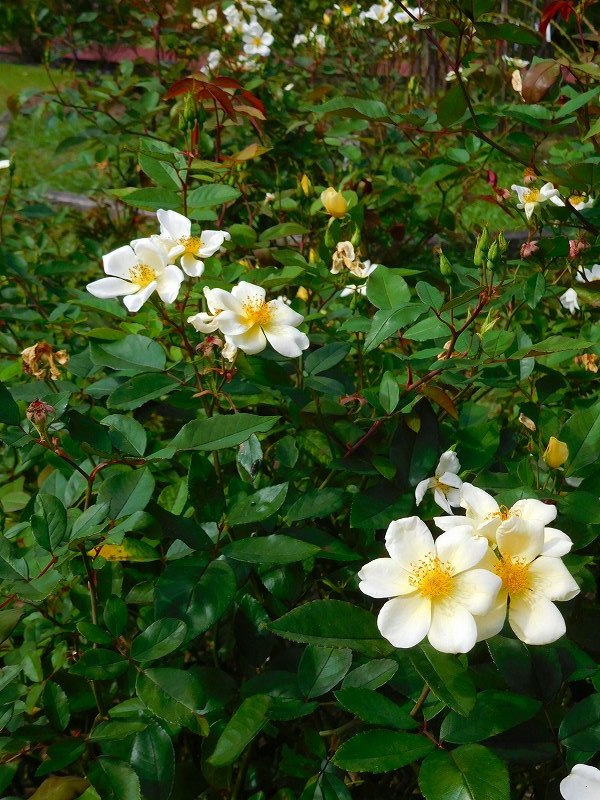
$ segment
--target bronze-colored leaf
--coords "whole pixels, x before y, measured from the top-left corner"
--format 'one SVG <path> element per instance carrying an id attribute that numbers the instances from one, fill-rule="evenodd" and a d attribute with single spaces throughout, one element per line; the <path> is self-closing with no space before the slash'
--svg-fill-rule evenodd
<path id="1" fill-rule="evenodd" d="M 546 94 L 560 76 L 561 68 L 560 63 L 552 59 L 546 59 L 537 63 L 528 70 L 523 79 L 522 88 L 522 94 L 523 98 L 527 103 L 532 104 L 538 103 Z"/>

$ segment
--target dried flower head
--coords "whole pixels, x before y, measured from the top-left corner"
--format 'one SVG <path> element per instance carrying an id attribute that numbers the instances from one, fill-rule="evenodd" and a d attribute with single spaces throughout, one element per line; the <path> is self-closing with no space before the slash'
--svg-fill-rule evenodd
<path id="1" fill-rule="evenodd" d="M 59 365 L 63 366 L 68 363 L 69 357 L 65 350 L 61 350 L 55 351 L 51 345 L 44 341 L 41 341 L 23 350 L 21 354 L 23 367 L 24 371 L 32 376 L 41 380 L 45 380 L 49 379 L 56 380 L 60 377 Z"/>
<path id="2" fill-rule="evenodd" d="M 585 354 L 579 355 L 574 358 L 574 363 L 593 373 L 597 373 L 599 370 L 599 364 L 600 360 L 599 356 L 593 353 L 587 353 Z"/>

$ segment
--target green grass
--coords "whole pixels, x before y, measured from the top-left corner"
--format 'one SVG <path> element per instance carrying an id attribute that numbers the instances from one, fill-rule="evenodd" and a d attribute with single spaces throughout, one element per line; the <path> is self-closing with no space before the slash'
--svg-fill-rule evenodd
<path id="1" fill-rule="evenodd" d="M 4 63 L 0 65 L 0 115 L 7 110 L 7 102 L 10 97 L 19 95 L 22 91 L 31 90 L 46 91 L 52 89 L 52 83 L 44 67 L 36 65 L 8 64 Z M 52 70 L 52 76 L 58 83 L 62 75 L 56 70 Z"/>
<path id="2" fill-rule="evenodd" d="M 9 157 L 16 162 L 15 187 L 40 200 L 48 190 L 57 190 L 88 194 L 96 191 L 101 181 L 91 152 L 78 145 L 57 154 L 56 150 L 59 143 L 84 131 L 85 123 L 73 113 L 69 115 L 54 113 L 50 104 L 36 105 L 34 97 L 36 92 L 52 92 L 54 80 L 58 86 L 68 82 L 68 75 L 57 70 L 51 70 L 51 79 L 44 67 L 35 65 L 0 64 L 0 115 L 9 110 L 11 114 L 6 140 L 0 145 L 0 158 Z"/>

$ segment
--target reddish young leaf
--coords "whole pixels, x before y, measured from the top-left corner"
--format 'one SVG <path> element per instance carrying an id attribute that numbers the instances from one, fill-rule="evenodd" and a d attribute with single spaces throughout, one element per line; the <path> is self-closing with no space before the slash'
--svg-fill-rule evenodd
<path id="1" fill-rule="evenodd" d="M 554 84 L 560 76 L 561 70 L 560 64 L 556 61 L 552 59 L 544 59 L 533 66 L 528 70 L 523 79 L 522 90 L 523 99 L 530 104 L 538 103 L 545 95 Z"/>

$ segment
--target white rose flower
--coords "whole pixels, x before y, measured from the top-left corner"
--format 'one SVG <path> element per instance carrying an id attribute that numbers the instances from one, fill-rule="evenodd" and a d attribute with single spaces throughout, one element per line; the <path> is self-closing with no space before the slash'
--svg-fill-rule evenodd
<path id="1" fill-rule="evenodd" d="M 382 635 L 397 648 L 412 648 L 426 637 L 435 649 L 448 653 L 465 653 L 472 649 L 477 639 L 477 627 L 473 615 L 486 613 L 492 608 L 501 585 L 499 577 L 486 569 L 475 569 L 489 548 L 485 539 L 473 537 L 471 528 L 467 526 L 443 533 L 435 542 L 426 525 L 417 516 L 391 522 L 386 533 L 385 545 L 390 557 L 377 559 L 365 565 L 359 573 L 361 591 L 374 598 L 393 598 L 384 604 L 378 616 L 377 624 Z"/>
<path id="2" fill-rule="evenodd" d="M 560 199 L 558 190 L 554 188 L 552 183 L 548 182 L 539 189 L 535 188 L 516 185 L 512 185 L 511 189 L 516 192 L 518 199 L 517 208 L 524 209 L 527 220 L 529 220 L 539 204 L 549 200 L 554 204 L 558 206 L 564 206 L 564 202 Z"/>
<path id="3" fill-rule="evenodd" d="M 584 764 L 576 764 L 571 771 L 570 775 L 563 779 L 560 784 L 560 791 L 564 800 L 598 800 L 600 797 L 600 770 L 592 766 Z"/>
<path id="4" fill-rule="evenodd" d="M 272 22 L 275 22 L 282 18 L 282 13 L 277 10 L 272 4 L 273 3 L 267 1 L 263 5 L 257 8 L 258 15 Z"/>
<path id="5" fill-rule="evenodd" d="M 3 159 L 5 160 L 0 160 L 0 170 L 10 168 L 11 163 L 9 159 Z"/>
<path id="6" fill-rule="evenodd" d="M 370 19 L 379 22 L 380 24 L 384 24 L 388 22 L 393 7 L 391 2 L 383 2 L 385 3 L 372 5 L 367 11 L 360 14 L 361 19 Z"/>
<path id="7" fill-rule="evenodd" d="M 575 314 L 580 308 L 578 302 L 578 296 L 576 290 L 572 288 L 568 288 L 559 298 L 559 301 L 564 308 L 572 314 Z"/>
<path id="8" fill-rule="evenodd" d="M 581 283 L 596 281 L 600 281 L 600 264 L 594 264 L 591 269 L 589 268 L 585 268 L 580 266 L 576 274 L 576 280 Z"/>
<path id="9" fill-rule="evenodd" d="M 569 204 L 576 210 L 579 211 L 593 207 L 594 203 L 594 198 L 584 195 L 570 195 L 568 199 Z"/>
<path id="10" fill-rule="evenodd" d="M 435 502 L 448 513 L 452 514 L 451 506 L 460 506 L 462 481 L 458 476 L 460 469 L 460 464 L 456 453 L 450 450 L 443 453 L 434 472 L 434 476 L 423 480 L 418 483 L 415 490 L 415 495 L 417 506 L 421 503 L 425 494 L 428 489 L 433 489 Z"/>
<path id="11" fill-rule="evenodd" d="M 484 537 L 492 544 L 496 543 L 498 535 L 507 529 L 511 530 L 517 520 L 521 528 L 543 535 L 545 527 L 556 518 L 557 511 L 555 506 L 546 504 L 536 499 L 523 499 L 518 501 L 510 508 L 500 506 L 492 496 L 483 490 L 468 483 L 462 483 L 460 504 L 466 511 L 466 516 L 436 517 L 434 521 L 443 531 L 470 524 L 474 535 Z M 549 528 L 558 538 L 571 542 L 563 532 Z"/>
<path id="12" fill-rule="evenodd" d="M 515 69 L 522 69 L 527 67 L 530 62 L 519 58 L 509 56 L 505 54 L 506 55 L 502 55 L 502 59 L 508 67 Z"/>
<path id="13" fill-rule="evenodd" d="M 302 323 L 304 317 L 289 307 L 282 298 L 266 301 L 264 288 L 240 280 L 240 283 L 229 292 L 219 289 L 205 290 L 205 294 L 211 314 L 200 313 L 187 320 L 200 332 L 213 332 L 218 328 L 226 337 L 226 341 L 248 354 L 255 354 L 264 350 L 268 341 L 276 352 L 288 357 L 298 357 L 309 345 L 308 337 L 296 328 Z"/>
<path id="14" fill-rule="evenodd" d="M 269 55 L 271 46 L 274 40 L 273 35 L 269 32 L 264 30 L 258 21 L 254 20 L 243 27 L 242 35 L 243 45 L 243 50 L 246 55 L 256 55 L 265 57 Z"/>
<path id="15" fill-rule="evenodd" d="M 490 612 L 477 618 L 478 639 L 486 639 L 499 633 L 504 624 L 508 599 L 508 617 L 510 626 L 520 640 L 531 645 L 544 645 L 555 641 L 566 632 L 565 621 L 553 601 L 567 601 L 576 596 L 580 589 L 560 558 L 571 550 L 572 542 L 566 535 L 548 528 L 534 528 L 515 517 L 497 531 L 498 558 L 490 551 L 482 563 L 502 579 L 502 585 L 495 605 Z"/>
<path id="16" fill-rule="evenodd" d="M 159 242 L 149 239 L 140 239 L 128 245 L 118 248 L 103 257 L 104 272 L 110 277 L 100 279 L 87 285 L 87 289 L 93 296 L 104 299 L 124 296 L 123 302 L 130 312 L 137 312 L 156 289 L 162 301 L 170 305 L 176 298 L 184 276 L 179 268 L 171 263 L 166 250 Z"/>
<path id="17" fill-rule="evenodd" d="M 200 259 L 214 255 L 221 247 L 225 241 L 230 239 L 230 234 L 224 231 L 208 230 L 202 232 L 200 236 L 194 236 L 191 232 L 192 223 L 188 218 L 174 211 L 159 209 L 156 214 L 160 225 L 160 237 L 168 251 L 169 258 L 175 259 L 180 256 L 180 264 L 186 274 L 192 277 L 200 277 L 204 271 L 204 263 Z"/>

